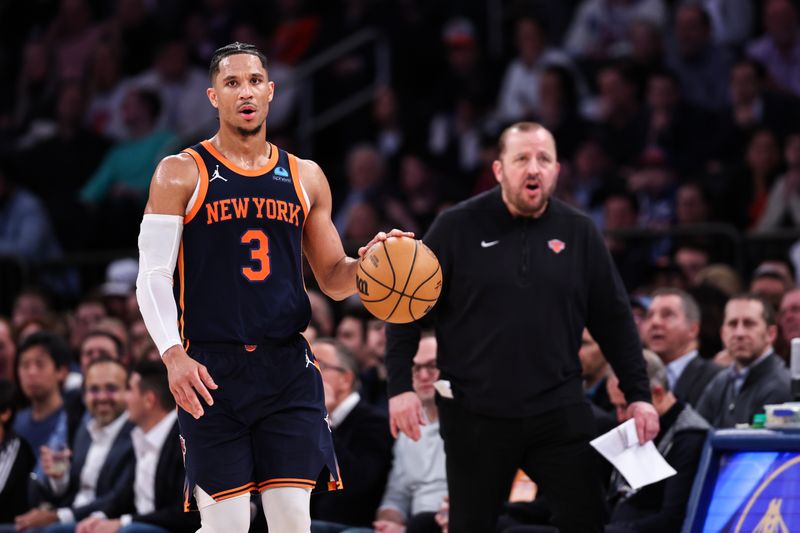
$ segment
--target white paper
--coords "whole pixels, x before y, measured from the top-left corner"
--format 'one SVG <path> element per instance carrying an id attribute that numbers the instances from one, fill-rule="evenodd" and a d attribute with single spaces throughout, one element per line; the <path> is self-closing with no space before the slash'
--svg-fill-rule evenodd
<path id="1" fill-rule="evenodd" d="M 625 479 L 634 491 L 642 487 L 663 480 L 678 473 L 664 459 L 651 441 L 639 446 L 634 419 L 630 419 L 603 435 L 591 441 L 591 445 L 613 465 Z"/>
<path id="2" fill-rule="evenodd" d="M 446 380 L 439 380 L 433 383 L 435 389 L 442 397 L 450 399 L 454 398 L 451 387 L 450 381 Z"/>

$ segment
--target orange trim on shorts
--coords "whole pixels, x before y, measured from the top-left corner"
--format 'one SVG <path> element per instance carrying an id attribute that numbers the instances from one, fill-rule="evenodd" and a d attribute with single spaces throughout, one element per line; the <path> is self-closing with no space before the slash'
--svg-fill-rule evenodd
<path id="1" fill-rule="evenodd" d="M 274 478 L 269 480 L 258 483 L 259 487 L 263 485 L 268 484 L 282 482 L 304 483 L 309 484 L 316 485 L 316 482 L 317 481 L 303 478 Z"/>
<path id="2" fill-rule="evenodd" d="M 235 164 L 225 157 L 208 139 L 200 143 L 209 153 L 221 162 L 226 167 L 236 173 L 246 176 L 253 177 L 260 176 L 269 172 L 275 167 L 278 161 L 279 149 L 275 146 L 268 142 L 267 143 L 270 147 L 270 156 L 266 165 L 252 170 L 245 169 Z"/>
<path id="3" fill-rule="evenodd" d="M 196 200 L 189 213 L 184 216 L 184 225 L 188 224 L 196 216 L 203 204 L 208 191 L 209 181 L 207 168 L 201 156 L 194 150 L 189 148 L 188 148 L 183 151 L 192 156 L 198 168 L 200 188 Z"/>
<path id="4" fill-rule="evenodd" d="M 317 481 L 299 478 L 275 478 L 270 480 L 264 481 L 258 484 L 258 491 L 261 492 L 268 489 L 283 487 L 291 487 L 308 489 L 312 490 L 316 487 L 316 482 Z"/>
<path id="5" fill-rule="evenodd" d="M 304 484 L 294 483 L 275 483 L 277 484 L 272 484 L 257 488 L 259 492 L 263 492 L 267 490 L 275 488 L 288 487 L 300 488 L 312 490 L 314 489 L 315 485 Z"/>
<path id="6" fill-rule="evenodd" d="M 289 163 L 291 177 L 292 179 L 296 194 L 300 202 L 304 212 L 304 223 L 309 211 L 309 207 L 306 202 L 302 187 L 298 168 L 297 159 L 293 154 L 287 154 Z"/>
<path id="7" fill-rule="evenodd" d="M 218 492 L 210 496 L 216 501 L 221 501 L 247 493 L 256 487 L 254 482 L 250 482 L 246 484 L 239 487 Z"/>

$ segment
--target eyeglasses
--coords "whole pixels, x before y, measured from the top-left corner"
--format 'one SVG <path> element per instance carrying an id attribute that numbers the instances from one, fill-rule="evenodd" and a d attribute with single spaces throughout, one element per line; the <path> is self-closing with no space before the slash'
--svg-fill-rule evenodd
<path id="1" fill-rule="evenodd" d="M 330 370 L 336 371 L 342 373 L 349 372 L 346 368 L 340 366 L 330 365 L 323 362 L 317 359 L 317 362 L 321 371 Z"/>
<path id="2" fill-rule="evenodd" d="M 103 386 L 97 385 L 93 385 L 86 388 L 86 392 L 90 395 L 94 396 L 98 396 L 104 393 L 108 395 L 113 395 L 117 393 L 121 390 L 121 387 L 115 384 L 107 384 Z"/>
<path id="3" fill-rule="evenodd" d="M 412 370 L 413 374 L 417 375 L 421 373 L 422 371 L 426 371 L 432 374 L 438 374 L 439 370 L 435 362 L 431 362 L 423 365 L 416 365 L 418 364 L 413 365 Z"/>

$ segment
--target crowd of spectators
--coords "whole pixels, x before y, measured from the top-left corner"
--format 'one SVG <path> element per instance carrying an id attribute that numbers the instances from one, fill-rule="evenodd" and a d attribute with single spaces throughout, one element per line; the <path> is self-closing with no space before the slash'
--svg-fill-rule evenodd
<path id="1" fill-rule="evenodd" d="M 217 119 L 205 95 L 208 58 L 216 47 L 236 39 L 253 42 L 266 52 L 278 90 L 271 108 L 268 136 L 283 147 L 322 164 L 334 192 L 336 226 L 346 240 L 358 242 L 378 229 L 396 226 L 422 233 L 439 210 L 495 184 L 490 171 L 498 131 L 512 121 L 536 120 L 555 133 L 562 169 L 557 196 L 590 213 L 603 230 L 660 230 L 714 222 L 728 223 L 741 234 L 794 228 L 800 217 L 799 59 L 800 31 L 797 5 L 791 1 L 594 0 L 555 2 L 424 2 L 417 0 L 351 0 L 340 2 L 222 0 L 151 2 L 144 0 L 56 0 L 39 4 L 13 3 L 3 8 L 0 74 L 17 82 L 3 87 L 0 111 L 0 251 L 35 263 L 61 257 L 64 252 L 133 249 L 152 169 L 159 158 L 214 134 Z M 663 240 L 632 250 L 615 243 L 622 272 L 633 270 L 627 285 L 634 289 L 649 279 L 653 266 L 674 262 L 675 241 Z M 375 28 L 390 53 L 376 57 L 376 41 L 351 50 L 305 79 L 293 77 L 303 62 L 363 28 Z M 372 102 L 315 133 L 309 146 L 301 106 L 319 114 L 378 79 L 386 82 L 376 90 Z M 734 262 L 730 253 L 706 242 L 714 261 Z M 781 254 L 786 245 L 765 252 Z"/>
<path id="2" fill-rule="evenodd" d="M 16 83 L 0 86 L 0 254 L 36 264 L 86 250 L 133 249 L 152 170 L 159 158 L 212 135 L 218 124 L 205 96 L 208 60 L 216 47 L 238 39 L 263 48 L 277 86 L 267 136 L 285 149 L 320 162 L 334 190 L 334 223 L 345 241 L 360 245 L 381 229 L 397 227 L 423 234 L 439 210 L 496 184 L 490 169 L 501 127 L 518 120 L 537 120 L 555 134 L 562 168 L 556 195 L 590 215 L 607 236 L 607 245 L 629 291 L 644 345 L 654 400 L 662 420 L 662 439 L 683 443 L 676 451 L 683 475 L 637 497 L 618 477 L 611 481 L 616 521 L 651 532 L 658 513 L 683 508 L 699 453 L 697 432 L 748 422 L 767 403 L 789 400 L 787 361 L 789 340 L 800 335 L 799 249 L 790 249 L 787 241 L 743 270 L 713 235 L 679 238 L 680 233 L 642 240 L 625 238 L 624 230 L 690 229 L 721 222 L 743 235 L 797 228 L 800 217 L 800 13 L 793 0 L 621 0 L 424 2 L 420 0 L 268 1 L 51 0 L 0 5 L 0 75 Z M 181 472 L 170 395 L 164 392 L 164 375 L 147 364 L 160 358 L 142 322 L 133 290 L 137 260 L 123 259 L 109 264 L 105 283 L 93 289 L 66 276 L 40 276 L 41 287 L 17 287 L 7 319 L 0 315 L 0 521 L 23 529 L 98 520 L 108 532 L 140 523 L 190 532 L 198 525 L 182 515 Z M 446 530 L 446 486 L 433 402 L 435 338 L 423 341 L 414 365 L 414 381 L 431 423 L 418 447 L 402 437 L 393 443 L 388 433 L 383 323 L 366 316 L 356 299 L 337 306 L 311 289 L 313 319 L 306 333 L 320 361 L 334 441 L 350 491 L 313 500 L 317 528 L 372 527 L 385 532 Z M 372 104 L 315 133 L 312 153 L 302 153 L 300 99 L 309 95 L 292 78 L 301 64 L 357 30 L 374 27 L 389 46 L 389 83 L 377 89 Z M 378 68 L 371 45 L 345 54 L 312 77 L 315 111 L 320 112 L 372 82 Z M 626 402 L 588 333 L 581 352 L 587 396 L 604 428 L 613 425 Z M 510 504 L 503 525 L 547 522 L 546 500 L 540 507 Z M 156 486 L 176 488 L 168 494 L 141 481 L 169 461 Z M 677 423 L 685 435 L 664 432 Z M 348 484 L 348 470 L 364 474 Z"/>

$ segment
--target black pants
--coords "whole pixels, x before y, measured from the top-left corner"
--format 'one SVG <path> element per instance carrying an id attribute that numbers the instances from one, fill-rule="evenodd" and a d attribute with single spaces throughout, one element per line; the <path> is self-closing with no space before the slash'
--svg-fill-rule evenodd
<path id="1" fill-rule="evenodd" d="M 588 443 L 594 434 L 594 420 L 588 404 L 578 404 L 560 408 L 539 415 L 522 418 L 495 418 L 472 413 L 455 401 L 439 398 L 440 431 L 445 443 L 447 476 L 450 501 L 449 533 L 484 533 L 493 532 L 503 504 L 507 499 L 517 469 L 523 469 L 547 498 L 551 506 L 554 523 L 562 533 L 582 532 L 602 532 L 607 515 L 603 488 L 597 468 L 598 456 Z"/>

